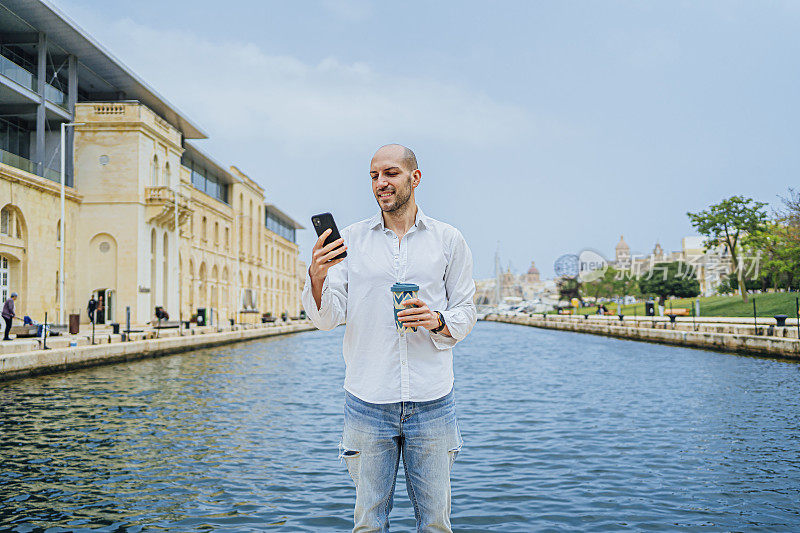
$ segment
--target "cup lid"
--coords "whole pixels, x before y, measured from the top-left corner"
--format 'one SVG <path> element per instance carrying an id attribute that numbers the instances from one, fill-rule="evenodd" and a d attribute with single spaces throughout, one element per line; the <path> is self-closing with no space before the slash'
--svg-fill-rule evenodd
<path id="1" fill-rule="evenodd" d="M 396 283 L 390 288 L 391 292 L 405 292 L 418 291 L 420 287 L 416 284 L 410 283 Z"/>

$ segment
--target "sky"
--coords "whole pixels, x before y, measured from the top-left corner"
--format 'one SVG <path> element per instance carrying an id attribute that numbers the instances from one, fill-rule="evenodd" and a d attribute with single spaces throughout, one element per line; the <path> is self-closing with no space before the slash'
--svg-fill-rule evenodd
<path id="1" fill-rule="evenodd" d="M 731 195 L 744 195 L 779 206 L 780 196 L 796 185 L 800 161 L 800 68 L 800 1 L 537 2 L 370 2 L 358 0 L 309 0 L 304 2 L 175 0 L 164 1 L 52 0 L 55 5 L 210 136 L 194 144 L 225 166 L 235 165 L 265 187 L 267 198 L 308 228 L 297 233 L 302 257 L 307 263 L 316 237 L 310 226 L 311 215 L 331 211 L 340 228 L 378 212 L 368 173 L 372 153 L 383 144 L 398 142 L 415 150 L 423 177 L 415 198 L 426 214 L 454 225 L 463 233 L 473 253 L 475 278 L 493 277 L 495 252 L 499 250 L 502 266 L 522 274 L 533 260 L 545 277 L 552 276 L 556 257 L 590 248 L 611 257 L 621 234 L 635 253 L 648 253 L 658 241 L 665 250 L 680 250 L 682 237 L 695 234 L 685 212 L 700 210 Z"/>

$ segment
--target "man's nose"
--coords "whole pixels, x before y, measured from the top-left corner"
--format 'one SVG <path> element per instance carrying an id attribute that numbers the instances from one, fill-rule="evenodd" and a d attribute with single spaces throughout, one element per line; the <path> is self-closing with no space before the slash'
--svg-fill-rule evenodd
<path id="1" fill-rule="evenodd" d="M 379 175 L 377 179 L 377 184 L 379 189 L 382 188 L 386 187 L 389 183 L 387 179 L 384 175 L 380 174 Z"/>

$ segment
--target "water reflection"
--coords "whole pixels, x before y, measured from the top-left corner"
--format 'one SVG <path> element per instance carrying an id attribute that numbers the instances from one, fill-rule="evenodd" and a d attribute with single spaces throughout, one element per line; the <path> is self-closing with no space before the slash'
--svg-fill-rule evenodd
<path id="1" fill-rule="evenodd" d="M 591 530 L 704 528 L 708 530 L 800 528 L 796 502 L 800 486 L 799 364 L 492 323 L 480 323 L 456 353 L 457 404 L 465 445 L 455 465 L 453 479 L 453 525 L 457 531 L 530 531 L 550 528 Z M 353 488 L 337 453 L 342 421 L 341 328 L 334 333 L 315 332 L 0 384 L 0 524 L 10 532 L 58 526 L 51 531 L 108 530 L 342 531 L 351 527 Z M 399 531 L 413 530 L 414 521 L 400 468 L 392 526 Z"/>

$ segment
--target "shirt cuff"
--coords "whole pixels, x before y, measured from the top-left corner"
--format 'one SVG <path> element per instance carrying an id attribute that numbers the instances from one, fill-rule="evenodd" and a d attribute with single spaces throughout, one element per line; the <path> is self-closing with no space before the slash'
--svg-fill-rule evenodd
<path id="1" fill-rule="evenodd" d="M 447 350 L 453 348 L 457 344 L 458 340 L 451 336 L 447 336 L 441 333 L 434 333 L 430 332 L 430 337 L 436 348 L 440 350 Z M 451 321 L 451 314 L 447 311 L 441 311 L 445 321 L 449 328 Z"/>
<path id="2" fill-rule="evenodd" d="M 324 279 L 320 297 L 320 307 L 318 310 L 313 295 L 312 288 L 312 284 L 309 271 L 306 269 L 306 280 L 302 296 L 302 300 L 307 316 L 316 326 L 321 318 L 322 312 L 325 306 L 325 295 L 328 290 L 329 284 L 329 278 L 327 275 Z"/>

